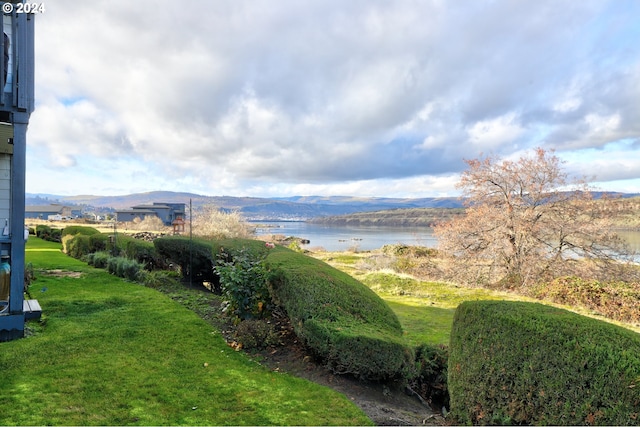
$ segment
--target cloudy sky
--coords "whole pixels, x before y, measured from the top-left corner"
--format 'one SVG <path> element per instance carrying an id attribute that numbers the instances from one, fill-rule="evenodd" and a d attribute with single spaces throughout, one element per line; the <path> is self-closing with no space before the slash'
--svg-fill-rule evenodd
<path id="1" fill-rule="evenodd" d="M 486 154 L 515 158 L 536 147 L 554 149 L 571 174 L 594 176 L 597 188 L 640 193 L 640 3 L 636 0 L 593 1 L 589 0 L 413 0 L 91 0 L 46 1 L 46 11 L 36 17 L 36 109 L 29 124 L 27 158 L 27 191 L 33 193 L 116 195 L 157 190 L 187 191 L 207 195 L 261 196 L 334 195 L 416 197 L 458 195 L 454 186 L 467 160 Z"/>

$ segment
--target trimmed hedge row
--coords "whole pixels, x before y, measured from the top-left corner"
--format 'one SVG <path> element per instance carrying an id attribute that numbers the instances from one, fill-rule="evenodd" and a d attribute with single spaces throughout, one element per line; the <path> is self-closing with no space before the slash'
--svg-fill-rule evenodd
<path id="1" fill-rule="evenodd" d="M 89 235 L 98 234 L 101 232 L 93 227 L 76 225 L 72 225 L 64 228 L 61 233 L 62 237 L 69 235 L 78 235 L 76 234 Z"/>
<path id="2" fill-rule="evenodd" d="M 41 224 L 36 225 L 35 234 L 38 237 L 44 240 L 56 242 L 61 242 L 61 229 L 51 228 L 50 226 Z"/>
<path id="3" fill-rule="evenodd" d="M 153 243 L 156 253 L 161 257 L 179 266 L 184 280 L 187 281 L 191 280 L 197 283 L 209 282 L 213 284 L 216 289 L 219 287 L 219 280 L 214 271 L 215 264 L 213 242 L 201 239 L 191 239 L 177 236 L 154 239 Z"/>
<path id="4" fill-rule="evenodd" d="M 142 278 L 142 275 L 144 271 L 144 265 L 132 259 L 125 257 L 113 256 L 108 252 L 97 252 L 86 255 L 84 258 L 88 264 L 98 268 L 106 269 L 111 274 L 133 281 L 137 281 Z"/>
<path id="5" fill-rule="evenodd" d="M 95 266 L 104 266 L 111 272 L 133 280 L 138 274 L 141 258 L 148 266 L 161 259 L 179 265 L 184 279 L 191 278 L 198 283 L 210 282 L 216 292 L 221 292 L 220 280 L 214 268 L 218 262 L 233 263 L 234 258 L 250 255 L 259 259 L 266 259 L 269 289 L 272 299 L 286 310 L 298 337 L 303 341 L 336 373 L 351 374 L 370 380 L 410 379 L 416 376 L 416 363 L 413 349 L 406 345 L 400 323 L 395 314 L 377 294 L 355 279 L 323 262 L 282 247 L 270 249 L 262 241 L 238 239 L 212 241 L 175 236 L 155 239 L 153 245 L 118 235 L 116 241 L 117 248 L 124 247 L 124 253 L 139 262 L 113 256 L 113 240 L 110 235 L 95 234 L 90 236 L 79 234 L 65 237 L 65 247 L 69 255 L 79 258 L 83 256 Z"/>
<path id="6" fill-rule="evenodd" d="M 164 258 L 157 253 L 153 242 L 149 242 L 137 239 L 133 239 L 125 241 L 125 248 L 124 253 L 127 258 L 134 260 L 138 263 L 144 265 L 147 270 L 156 270 L 163 269 L 167 266 Z"/>
<path id="7" fill-rule="evenodd" d="M 196 238 L 191 240 L 187 237 L 175 236 L 169 236 L 156 239 L 153 242 L 156 254 L 161 259 L 168 260 L 178 265 L 182 273 L 183 280 L 198 283 L 208 282 L 212 285 L 215 292 L 220 292 L 220 280 L 214 269 L 219 258 L 228 261 L 232 260 L 234 255 L 244 248 L 248 249 L 257 256 L 266 256 L 268 250 L 263 242 L 249 239 L 235 239 L 209 240 Z"/>
<path id="8" fill-rule="evenodd" d="M 354 374 L 359 377 L 372 380 L 405 379 L 412 375 L 414 368 L 414 353 L 404 342 L 402 328 L 396 315 L 377 294 L 352 277 L 318 260 L 284 248 L 278 248 L 271 251 L 267 258 L 267 267 L 270 271 L 269 280 L 274 301 L 286 310 L 296 333 L 334 372 Z"/>
<path id="9" fill-rule="evenodd" d="M 454 422 L 466 424 L 603 425 L 637 425 L 640 421 L 640 335 L 620 327 L 563 310 L 539 304 L 501 301 L 474 301 L 461 304 L 455 314 L 449 350 L 448 386 L 451 398 L 451 416 Z"/>

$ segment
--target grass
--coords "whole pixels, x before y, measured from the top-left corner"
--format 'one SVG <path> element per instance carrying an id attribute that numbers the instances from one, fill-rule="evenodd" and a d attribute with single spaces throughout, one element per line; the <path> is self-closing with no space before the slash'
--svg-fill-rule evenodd
<path id="1" fill-rule="evenodd" d="M 218 331 L 195 313 L 160 292 L 120 279 L 66 256 L 59 251 L 60 245 L 30 238 L 27 247 L 27 261 L 34 265 L 37 278 L 30 291 L 43 307 L 43 321 L 28 324 L 33 334 L 24 339 L 0 343 L 0 369 L 3 378 L 0 390 L 0 425 L 342 425 L 371 425 L 365 414 L 340 394 L 311 382 L 269 370 L 228 347 Z M 45 269 L 81 272 L 80 277 L 46 275 Z"/>
<path id="2" fill-rule="evenodd" d="M 377 254 L 368 252 L 354 254 L 325 252 L 318 252 L 310 254 L 353 276 L 371 288 L 393 309 L 400 321 L 403 328 L 405 337 L 410 344 L 417 345 L 424 343 L 448 345 L 455 310 L 463 301 L 488 300 L 498 300 L 539 302 L 573 311 L 579 314 L 612 323 L 640 333 L 640 326 L 624 322 L 619 322 L 603 316 L 587 308 L 581 308 L 527 297 L 513 293 L 461 286 L 449 283 L 432 282 L 418 279 L 412 276 L 384 269 L 372 271 L 368 268 L 360 268 L 367 265 L 367 259 Z"/>
<path id="3" fill-rule="evenodd" d="M 486 289 L 461 287 L 456 285 L 424 281 L 408 276 L 385 272 L 374 272 L 362 275 L 361 280 L 380 295 L 390 306 L 394 311 L 402 324 L 406 339 L 413 345 L 418 345 L 423 343 L 448 345 L 455 310 L 458 305 L 464 301 L 473 300 L 522 300 L 526 298 L 506 293 L 490 291 Z"/>

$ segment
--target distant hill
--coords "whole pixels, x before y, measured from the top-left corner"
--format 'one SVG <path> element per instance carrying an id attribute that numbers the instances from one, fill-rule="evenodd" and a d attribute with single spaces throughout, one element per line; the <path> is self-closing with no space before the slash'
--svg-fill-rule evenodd
<path id="1" fill-rule="evenodd" d="M 432 227 L 440 222 L 445 222 L 459 215 L 463 215 L 465 211 L 464 208 L 399 208 L 397 209 L 385 210 L 369 212 L 359 212 L 350 214 L 315 218 L 310 221 L 314 223 L 332 225 L 369 226 L 392 226 L 415 227 Z"/>
<path id="2" fill-rule="evenodd" d="M 150 204 L 154 202 L 184 203 L 188 205 L 191 199 L 194 210 L 205 205 L 213 205 L 229 211 L 238 211 L 249 220 L 263 221 L 278 220 L 307 220 L 319 217 L 400 208 L 437 207 L 461 207 L 461 202 L 456 198 L 424 198 L 418 199 L 323 196 L 301 196 L 282 198 L 271 198 L 216 196 L 205 196 L 192 193 L 163 191 L 156 191 L 118 196 L 102 196 L 88 195 L 66 196 L 47 194 L 27 194 L 26 205 L 39 205 L 57 203 L 97 208 L 126 209 L 137 205 Z"/>
<path id="3" fill-rule="evenodd" d="M 293 220 L 304 221 L 318 218 L 366 212 L 383 211 L 397 209 L 411 209 L 440 208 L 445 209 L 460 208 L 464 205 L 459 198 L 451 197 L 429 198 L 391 198 L 332 196 L 300 196 L 272 198 L 221 196 L 207 196 L 186 192 L 155 191 L 118 196 L 104 196 L 88 195 L 66 196 L 47 194 L 27 194 L 26 206 L 56 203 L 68 205 L 83 206 L 85 210 L 95 209 L 100 211 L 126 209 L 139 205 L 150 204 L 154 202 L 181 203 L 189 204 L 191 199 L 194 211 L 205 205 L 212 205 L 228 211 L 239 211 L 247 220 L 260 221 Z M 605 194 L 626 198 L 640 196 L 640 194 L 598 193 L 595 197 L 600 197 Z"/>

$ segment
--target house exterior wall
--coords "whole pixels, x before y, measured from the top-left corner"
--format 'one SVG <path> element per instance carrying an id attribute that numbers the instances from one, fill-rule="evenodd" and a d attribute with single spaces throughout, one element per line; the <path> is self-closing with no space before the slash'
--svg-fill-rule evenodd
<path id="1" fill-rule="evenodd" d="M 156 213 L 151 211 L 134 210 L 126 211 L 116 211 L 116 218 L 118 222 L 129 222 L 133 221 L 137 218 L 143 220 L 148 217 L 157 217 Z"/>
<path id="2" fill-rule="evenodd" d="M 0 153 L 9 157 L 9 203 L 2 197 L 7 195 L 7 190 L 0 190 L 0 215 L 9 213 L 7 233 L 0 236 L 0 251 L 8 253 L 11 267 L 10 282 L 10 294 L 8 310 L 0 316 L 0 342 L 24 336 L 25 313 L 24 298 L 25 239 L 24 241 L 26 158 L 27 131 L 30 115 L 34 108 L 34 30 L 35 14 L 18 14 L 15 10 L 10 13 L 4 13 L 0 15 L 3 29 L 10 42 L 8 46 L 7 79 L 0 92 L 0 120 L 12 128 L 12 151 L 0 143 Z M 0 81 L 4 78 L 4 61 L 0 61 Z M 6 156 L 0 163 L 4 163 L 4 169 L 0 169 L 0 177 L 6 173 Z M 4 50 L 4 36 L 0 44 Z"/>
<path id="3" fill-rule="evenodd" d="M 142 219 L 151 212 L 155 216 L 161 219 L 165 226 L 170 226 L 175 219 L 179 217 L 184 219 L 185 215 L 186 204 L 182 203 L 165 203 L 155 202 L 151 205 L 145 205 L 133 206 L 130 210 L 117 212 L 118 221 L 127 222 L 133 219 L 121 219 L 120 212 L 127 214 L 121 217 L 123 218 L 135 218 L 136 216 Z M 132 217 L 129 215 L 137 215 Z"/>
<path id="4" fill-rule="evenodd" d="M 74 215 L 74 211 L 74 210 L 70 207 L 65 207 L 61 205 L 44 205 L 42 206 L 27 206 L 25 209 L 25 218 L 36 219 L 47 219 L 51 215 L 59 215 L 68 217 L 79 216 L 82 214 L 78 213 Z M 77 209 L 75 212 L 80 212 Z"/>
<path id="5" fill-rule="evenodd" d="M 11 207 L 11 154 L 0 154 L 0 218 L 1 226 L 4 226 L 5 221 L 8 221 L 10 217 Z"/>

